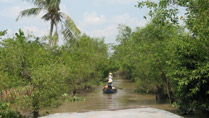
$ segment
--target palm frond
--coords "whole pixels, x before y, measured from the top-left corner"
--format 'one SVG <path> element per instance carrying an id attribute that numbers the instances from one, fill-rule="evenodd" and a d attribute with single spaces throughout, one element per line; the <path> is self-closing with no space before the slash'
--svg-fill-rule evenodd
<path id="1" fill-rule="evenodd" d="M 51 20 L 51 14 L 50 13 L 46 13 L 46 14 L 42 16 L 42 20 L 43 18 L 46 22 L 47 21 Z"/>
<path id="2" fill-rule="evenodd" d="M 49 6 L 53 8 L 57 8 L 57 10 L 60 10 L 60 8 L 59 8 L 61 0 L 50 0 L 49 5 Z"/>
<path id="3" fill-rule="evenodd" d="M 19 15 L 16 20 L 19 20 L 19 18 L 27 16 L 36 15 L 38 15 L 42 9 L 43 8 L 32 8 L 28 9 L 21 11 Z"/>
<path id="4" fill-rule="evenodd" d="M 65 28 L 65 24 L 63 22 L 62 27 L 62 29 L 61 30 L 65 40 L 68 41 L 70 41 L 68 40 L 73 38 L 73 33 L 69 30 Z"/>
<path id="5" fill-rule="evenodd" d="M 61 13 L 63 12 L 58 12 L 60 13 L 56 14 L 55 19 L 56 17 L 56 20 L 58 23 L 62 21 L 63 17 Z"/>
<path id="6" fill-rule="evenodd" d="M 64 13 L 62 13 L 62 17 L 65 19 L 64 24 L 64 26 L 62 30 L 63 33 L 66 38 L 69 37 L 70 38 L 74 37 L 78 37 L 79 36 L 81 32 L 80 31 L 75 24 L 70 16 L 69 16 Z"/>
<path id="7" fill-rule="evenodd" d="M 47 1 L 52 1 L 50 0 L 25 0 L 35 5 L 36 6 L 40 7 L 41 8 L 47 8 L 44 6 L 48 5 Z"/>

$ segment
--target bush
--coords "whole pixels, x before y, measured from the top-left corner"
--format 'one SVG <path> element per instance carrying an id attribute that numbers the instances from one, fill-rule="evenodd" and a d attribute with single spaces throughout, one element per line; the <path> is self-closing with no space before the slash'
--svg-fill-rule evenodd
<path id="1" fill-rule="evenodd" d="M 0 102 L 0 118 L 23 118 L 23 117 L 20 113 L 20 112 L 12 110 L 10 107 L 10 105 L 11 104 L 7 103 Z"/>

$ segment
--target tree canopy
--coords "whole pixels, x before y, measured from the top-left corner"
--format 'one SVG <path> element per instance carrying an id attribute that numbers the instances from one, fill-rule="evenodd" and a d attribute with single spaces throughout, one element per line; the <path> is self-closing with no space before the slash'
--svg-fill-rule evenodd
<path id="1" fill-rule="evenodd" d="M 119 45 L 115 46 L 115 51 L 112 58 L 116 60 L 120 63 L 120 70 L 125 74 L 126 78 L 133 80 L 138 84 L 138 91 L 142 92 L 151 93 L 153 92 L 157 94 L 159 89 L 163 88 L 163 90 L 168 96 L 170 102 L 177 106 L 182 114 L 187 114 L 199 110 L 205 112 L 209 112 L 208 101 L 209 95 L 208 93 L 209 89 L 207 85 L 209 76 L 209 57 L 208 22 L 208 0 L 161 0 L 158 2 L 146 1 L 138 1 L 138 7 L 141 8 L 146 7 L 151 8 L 147 16 L 143 17 L 146 19 L 147 17 L 151 18 L 150 23 L 141 28 L 136 28 L 134 32 L 127 26 L 123 27 L 118 36 Z M 178 14 L 179 6 L 186 8 L 184 16 L 179 16 Z M 180 23 L 181 19 L 185 24 Z"/>

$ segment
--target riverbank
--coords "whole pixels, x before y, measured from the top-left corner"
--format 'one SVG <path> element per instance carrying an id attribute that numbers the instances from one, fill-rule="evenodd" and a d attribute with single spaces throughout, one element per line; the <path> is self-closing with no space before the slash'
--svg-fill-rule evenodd
<path id="1" fill-rule="evenodd" d="M 93 111 L 87 112 L 69 113 L 60 113 L 52 114 L 48 116 L 40 117 L 43 118 L 131 118 L 129 117 L 134 118 L 181 118 L 181 116 L 179 116 L 173 113 L 163 110 L 152 108 L 147 107 L 149 108 L 144 107 L 146 108 L 129 109 L 105 111 Z"/>

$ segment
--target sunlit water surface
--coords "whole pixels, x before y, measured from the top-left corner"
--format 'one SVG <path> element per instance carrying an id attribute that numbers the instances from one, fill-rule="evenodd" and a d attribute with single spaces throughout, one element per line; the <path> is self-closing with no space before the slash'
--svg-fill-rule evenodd
<path id="1" fill-rule="evenodd" d="M 92 111 L 111 110 L 125 109 L 134 108 L 146 107 L 150 107 L 167 110 L 170 111 L 175 111 L 175 110 L 170 104 L 166 103 L 162 103 L 160 104 L 155 101 L 155 97 L 154 95 L 140 94 L 134 92 L 135 88 L 135 83 L 123 79 L 119 79 L 114 81 L 114 86 L 121 88 L 122 89 L 118 89 L 117 93 L 111 94 L 104 94 L 102 90 L 102 87 L 98 87 L 95 91 L 88 93 L 84 93 L 77 95 L 80 97 L 84 97 L 85 101 L 68 102 L 64 102 L 60 107 L 46 110 L 51 114 L 56 113 L 62 113 L 79 112 Z"/>

